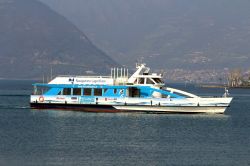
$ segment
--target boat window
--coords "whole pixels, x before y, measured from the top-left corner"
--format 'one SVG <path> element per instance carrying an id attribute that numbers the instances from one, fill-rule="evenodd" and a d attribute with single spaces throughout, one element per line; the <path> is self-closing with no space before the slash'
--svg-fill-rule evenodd
<path id="1" fill-rule="evenodd" d="M 63 95 L 63 92 L 62 94 L 63 91 L 58 91 L 60 92 L 56 95 Z"/>
<path id="2" fill-rule="evenodd" d="M 139 78 L 138 84 L 144 84 L 144 78 Z"/>
<path id="3" fill-rule="evenodd" d="M 81 88 L 73 88 L 73 95 L 81 95 Z"/>
<path id="4" fill-rule="evenodd" d="M 139 89 L 135 87 L 131 87 L 130 89 L 129 87 L 129 97 L 140 97 L 140 89 Z"/>
<path id="5" fill-rule="evenodd" d="M 104 90 L 104 93 L 106 93 L 108 89 L 106 87 Z"/>
<path id="6" fill-rule="evenodd" d="M 91 96 L 91 93 L 92 89 L 90 88 L 85 88 L 84 91 L 84 95 L 87 96 Z"/>
<path id="7" fill-rule="evenodd" d="M 102 89 L 101 88 L 98 88 L 94 89 L 94 96 L 102 96 Z"/>
<path id="8" fill-rule="evenodd" d="M 64 88 L 63 91 L 63 95 L 71 95 L 71 88 Z"/>
<path id="9" fill-rule="evenodd" d="M 37 86 L 34 86 L 33 89 L 33 94 L 36 95 L 40 95 L 38 90 Z"/>
<path id="10" fill-rule="evenodd" d="M 114 89 L 114 94 L 118 93 L 117 92 L 117 89 Z"/>
<path id="11" fill-rule="evenodd" d="M 34 90 L 33 94 L 36 95 L 42 95 L 48 91 L 50 89 L 47 87 L 38 87 L 34 86 Z"/>
<path id="12" fill-rule="evenodd" d="M 152 79 L 151 81 L 151 78 L 147 78 L 146 83 L 147 84 L 155 84 Z"/>
<path id="13" fill-rule="evenodd" d="M 161 79 L 157 78 L 153 78 L 153 80 L 157 83 L 164 83 Z"/>
<path id="14" fill-rule="evenodd" d="M 162 98 L 169 98 L 170 96 L 162 94 Z"/>
<path id="15" fill-rule="evenodd" d="M 137 79 L 138 81 L 137 77 L 134 82 L 136 85 L 137 83 Z"/>

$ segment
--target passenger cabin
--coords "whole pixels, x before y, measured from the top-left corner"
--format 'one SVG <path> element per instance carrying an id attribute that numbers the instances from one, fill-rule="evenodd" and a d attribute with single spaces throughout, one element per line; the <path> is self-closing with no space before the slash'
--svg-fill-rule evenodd
<path id="1" fill-rule="evenodd" d="M 164 85 L 161 74 L 150 73 L 150 68 L 146 67 L 145 64 L 140 64 L 136 66 L 137 70 L 132 76 L 128 78 L 128 72 L 124 69 L 111 69 L 111 76 L 59 76 L 54 79 L 47 84 L 34 84 L 34 95 L 49 95 L 53 96 L 57 95 L 68 96 L 97 97 L 134 97 L 143 98 L 152 97 L 161 98 L 165 92 L 161 89 Z"/>
<path id="2" fill-rule="evenodd" d="M 109 86 L 97 85 L 91 86 L 71 85 L 59 85 L 39 84 L 34 84 L 34 90 L 33 94 L 36 95 L 57 96 L 75 96 L 90 97 L 88 96 L 97 97 L 145 97 L 149 97 L 150 95 L 151 94 L 145 92 L 145 87 L 143 88 L 139 88 L 135 86 Z"/>
<path id="3" fill-rule="evenodd" d="M 162 89 L 157 88 L 149 86 L 125 85 L 112 86 L 106 85 L 91 85 L 85 86 L 78 84 L 69 85 L 63 84 L 65 85 L 45 84 L 34 84 L 34 90 L 33 94 L 35 95 L 54 96 L 68 96 L 72 97 L 101 98 L 101 97 L 106 98 L 124 98 L 128 97 L 137 98 L 157 98 L 156 93 L 158 93 L 164 98 L 175 97 L 179 98 L 180 96 L 164 90 Z"/>

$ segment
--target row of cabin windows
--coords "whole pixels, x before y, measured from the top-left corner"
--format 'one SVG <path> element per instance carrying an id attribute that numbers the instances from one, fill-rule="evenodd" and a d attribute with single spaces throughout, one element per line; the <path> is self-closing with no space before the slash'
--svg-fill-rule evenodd
<path id="1" fill-rule="evenodd" d="M 85 89 L 79 88 L 64 88 L 63 90 L 58 93 L 58 95 L 68 95 L 83 96 L 81 95 L 86 96 L 92 96 L 92 94 L 95 96 L 103 96 L 103 93 L 107 92 L 108 89 L 95 88 L 91 89 L 93 88 L 83 88 Z M 133 87 L 129 88 L 128 89 L 128 96 L 131 97 L 140 97 L 141 93 L 140 94 L 140 89 Z M 116 94 L 121 92 L 117 89 L 113 89 L 113 93 Z"/>
<path id="2" fill-rule="evenodd" d="M 96 96 L 100 96 L 104 95 L 101 93 L 103 93 L 101 88 L 94 88 L 96 89 L 88 88 L 83 88 L 85 89 L 77 88 L 72 88 L 72 91 L 71 88 L 65 88 L 61 91 L 60 91 L 58 95 L 77 95 L 81 96 L 82 95 L 87 96 L 91 96 L 92 94 L 92 90 L 95 97 Z M 114 93 L 118 92 L 117 91 L 117 89 L 114 89 Z M 108 89 L 104 89 L 104 94 L 107 90 Z"/>

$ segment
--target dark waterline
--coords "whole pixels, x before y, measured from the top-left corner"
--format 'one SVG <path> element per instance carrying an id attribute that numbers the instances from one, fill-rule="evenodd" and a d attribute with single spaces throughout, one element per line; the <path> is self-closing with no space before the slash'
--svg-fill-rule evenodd
<path id="1" fill-rule="evenodd" d="M 41 166 L 50 165 L 139 165 L 220 165 L 224 166 L 233 165 L 250 165 L 250 141 L 249 137 L 250 125 L 250 89 L 232 89 L 230 92 L 234 99 L 230 108 L 222 115 L 212 115 L 196 114 L 192 115 L 174 114 L 168 114 L 112 113 L 93 113 L 66 111 L 45 110 L 43 111 L 29 109 L 29 97 L 32 81 L 0 81 L 0 165 L 37 165 Z M 186 86 L 179 84 L 171 86 L 187 90 L 199 95 L 210 95 L 208 96 L 221 95 L 224 93 L 224 89 L 217 89 L 197 88 L 191 85 Z"/>

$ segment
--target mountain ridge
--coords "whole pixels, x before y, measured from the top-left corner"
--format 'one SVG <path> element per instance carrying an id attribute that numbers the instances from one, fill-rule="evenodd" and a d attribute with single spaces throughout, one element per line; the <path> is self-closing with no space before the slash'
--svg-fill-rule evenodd
<path id="1" fill-rule="evenodd" d="M 54 74 L 82 74 L 88 70 L 92 70 L 95 72 L 107 72 L 110 67 L 118 65 L 118 64 L 105 53 L 94 45 L 85 34 L 63 16 L 59 15 L 44 4 L 39 1 L 33 0 L 0 0 L 0 20 L 1 24 L 0 29 L 0 77 L 9 78 L 41 78 L 43 74 L 48 76 L 52 67 Z"/>
<path id="2" fill-rule="evenodd" d="M 115 59 L 125 65 L 129 65 L 141 58 L 152 67 L 157 68 L 182 68 L 198 70 L 199 69 L 211 69 L 236 68 L 241 67 L 248 68 L 250 61 L 250 20 L 248 16 L 250 15 L 250 2 L 245 0 L 239 1 L 216 0 L 208 1 L 202 1 L 192 0 L 188 1 L 182 0 L 125 0 L 109 0 L 105 1 L 91 0 L 76 0 L 72 1 L 62 0 L 41 0 L 69 19 L 89 36 L 94 43 L 107 52 Z"/>

